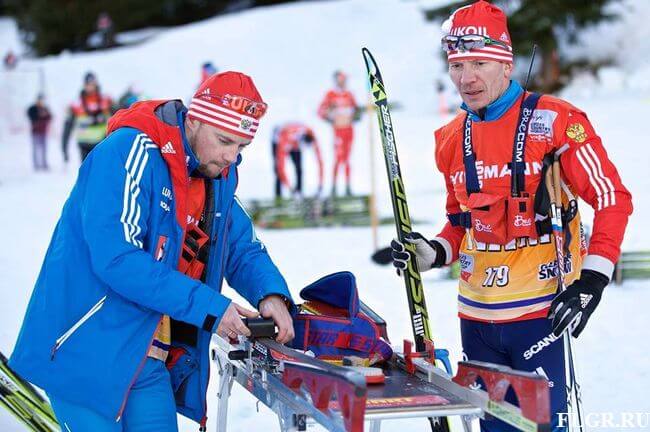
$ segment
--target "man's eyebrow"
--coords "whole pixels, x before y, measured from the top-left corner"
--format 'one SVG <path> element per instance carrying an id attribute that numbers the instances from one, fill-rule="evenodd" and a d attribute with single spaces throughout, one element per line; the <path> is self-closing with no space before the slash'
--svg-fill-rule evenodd
<path id="1" fill-rule="evenodd" d="M 218 135 L 219 139 L 221 139 L 221 140 L 231 144 L 235 142 L 235 140 L 225 135 L 219 134 Z"/>
<path id="2" fill-rule="evenodd" d="M 251 142 L 252 141 L 244 142 L 239 142 L 234 139 L 227 136 L 226 135 L 218 134 L 219 139 L 230 145 L 232 144 L 236 144 L 239 146 L 244 146 L 244 147 L 248 146 Z"/>

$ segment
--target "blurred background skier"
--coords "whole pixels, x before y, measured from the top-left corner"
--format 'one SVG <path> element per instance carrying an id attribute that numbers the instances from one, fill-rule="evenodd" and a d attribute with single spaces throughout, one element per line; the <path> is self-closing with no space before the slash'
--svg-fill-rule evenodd
<path id="1" fill-rule="evenodd" d="M 80 93 L 79 100 L 74 103 L 69 107 L 67 117 L 64 124 L 62 140 L 62 149 L 64 161 L 67 163 L 69 159 L 68 147 L 69 139 L 76 126 L 76 137 L 80 152 L 82 162 L 90 152 L 106 135 L 106 128 L 108 119 L 112 113 L 112 101 L 110 97 L 102 94 L 101 90 L 94 72 L 87 72 L 84 78 L 83 87 Z"/>
<path id="2" fill-rule="evenodd" d="M 48 170 L 47 155 L 47 135 L 52 116 L 49 109 L 45 103 L 45 98 L 43 94 L 39 94 L 35 103 L 27 109 L 27 114 L 31 124 L 31 128 L 33 159 L 33 166 L 35 171 L 44 170 Z"/>
<path id="3" fill-rule="evenodd" d="M 353 140 L 353 124 L 358 118 L 360 111 L 353 95 L 347 88 L 347 75 L 338 69 L 334 74 L 335 87 L 327 92 L 319 106 L 318 111 L 318 115 L 323 119 L 332 125 L 334 132 L 334 142 L 335 160 L 333 169 L 332 196 L 337 196 L 337 180 L 339 167 L 343 167 L 345 171 L 346 187 L 345 192 L 348 197 L 352 195 L 350 183 L 351 170 L 349 161 Z"/>
<path id="4" fill-rule="evenodd" d="M 274 130 L 272 141 L 272 150 L 274 163 L 275 183 L 275 196 L 276 200 L 282 198 L 282 187 L 284 185 L 289 190 L 293 196 L 302 197 L 303 174 L 302 167 L 302 147 L 312 147 L 317 160 L 319 181 L 316 196 L 320 196 L 322 192 L 323 180 L 323 164 L 320 149 L 313 130 L 304 124 L 297 122 L 277 126 Z M 294 166 L 296 175 L 294 188 L 289 183 L 285 169 L 285 159 L 288 154 Z"/>

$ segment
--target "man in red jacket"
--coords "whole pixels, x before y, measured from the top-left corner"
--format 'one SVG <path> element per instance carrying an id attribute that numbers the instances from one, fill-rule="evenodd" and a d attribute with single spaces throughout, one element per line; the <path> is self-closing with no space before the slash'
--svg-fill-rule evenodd
<path id="1" fill-rule="evenodd" d="M 281 198 L 283 185 L 295 196 L 302 197 L 303 194 L 302 189 L 302 147 L 312 147 L 315 155 L 318 166 L 318 189 L 316 195 L 319 197 L 322 191 L 323 175 L 323 165 L 319 146 L 315 134 L 311 128 L 299 122 L 291 122 L 275 128 L 272 144 L 274 164 L 274 170 L 276 178 L 275 185 L 275 195 L 276 199 Z M 288 154 L 295 168 L 295 187 L 290 186 L 285 167 L 285 160 Z"/>
<path id="2" fill-rule="evenodd" d="M 336 186 L 339 167 L 345 168 L 346 186 L 346 195 L 351 196 L 351 191 L 350 180 L 351 172 L 349 160 L 353 141 L 353 123 L 357 118 L 357 114 L 358 106 L 352 93 L 346 88 L 347 76 L 341 71 L 335 71 L 334 76 L 336 87 L 327 92 L 318 109 L 318 113 L 321 118 L 331 123 L 334 130 L 334 139 L 335 161 L 333 171 L 333 176 L 332 195 L 336 196 Z"/>
<path id="3" fill-rule="evenodd" d="M 551 96 L 526 93 L 517 82 L 511 80 L 513 53 L 505 13 L 483 0 L 469 6 L 458 9 L 443 26 L 442 48 L 447 52 L 450 76 L 463 100 L 462 112 L 448 124 L 436 131 L 436 164 L 446 181 L 448 222 L 438 236 L 430 241 L 415 231 L 406 240 L 415 245 L 418 266 L 423 271 L 459 260 L 461 265 L 458 304 L 464 353 L 468 359 L 504 364 L 516 369 L 537 372 L 548 377 L 551 393 L 552 426 L 563 429 L 558 415 L 567 411 L 563 342 L 555 342 L 566 330 L 577 338 L 596 308 L 620 254 L 620 246 L 632 207 L 631 198 L 585 113 L 567 102 Z M 564 263 L 566 290 L 557 294 L 558 264 L 550 227 L 543 175 L 554 155 L 560 155 L 565 213 L 565 237 Z M 592 239 L 588 247 L 582 233 L 576 197 L 591 205 L 595 211 Z M 394 266 L 404 270 L 408 257 L 401 243 L 393 241 Z M 512 428 L 499 420 L 481 421 L 483 431 L 506 431 Z M 547 344 L 538 345 L 538 341 L 547 339 L 552 332 L 555 338 Z"/>

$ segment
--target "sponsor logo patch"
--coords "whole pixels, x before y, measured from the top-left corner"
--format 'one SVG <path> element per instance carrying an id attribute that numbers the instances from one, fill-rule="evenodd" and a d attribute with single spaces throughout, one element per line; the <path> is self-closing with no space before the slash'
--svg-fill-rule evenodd
<path id="1" fill-rule="evenodd" d="M 516 215 L 514 221 L 514 226 L 519 227 L 527 227 L 532 225 L 532 219 L 530 218 L 524 218 L 524 217 L 520 215 Z"/>
<path id="2" fill-rule="evenodd" d="M 549 262 L 540 264 L 538 268 L 538 273 L 537 278 L 541 281 L 553 279 L 557 278 L 558 272 L 557 260 Z M 573 270 L 572 256 L 570 253 L 564 256 L 564 275 L 570 274 Z"/>
<path id="3" fill-rule="evenodd" d="M 465 281 L 468 282 L 473 273 L 474 267 L 474 258 L 470 255 L 462 253 L 459 255 L 460 271 L 460 278 Z"/>
<path id="4" fill-rule="evenodd" d="M 242 118 L 240 124 L 240 128 L 245 131 L 249 131 L 252 126 L 252 121 L 246 118 Z"/>
<path id="5" fill-rule="evenodd" d="M 557 112 L 551 110 L 541 109 L 535 109 L 530 120 L 528 133 L 531 138 L 535 139 L 540 136 L 552 138 L 553 134 L 553 124 L 557 116 Z"/>
<path id="6" fill-rule="evenodd" d="M 475 218 L 473 222 L 474 222 L 474 229 L 478 232 L 485 232 L 490 233 L 492 232 L 492 228 L 490 224 L 486 224 L 482 223 L 479 219 Z"/>
<path id="7" fill-rule="evenodd" d="M 578 143 L 582 143 L 586 140 L 587 136 L 583 125 L 579 123 L 573 123 L 567 128 L 566 132 L 566 136 Z"/>
<path id="8" fill-rule="evenodd" d="M 559 339 L 552 333 L 540 340 L 534 344 L 527 350 L 523 354 L 524 360 L 529 360 L 538 353 L 550 345 L 554 342 Z M 539 374 L 541 375 L 549 379 L 545 374 Z"/>
<path id="9" fill-rule="evenodd" d="M 461 27 L 457 27 L 453 29 L 450 33 L 455 36 L 472 35 L 478 35 L 489 36 L 488 34 L 487 27 L 483 26 L 463 26 Z"/>
<path id="10" fill-rule="evenodd" d="M 172 154 L 176 154 L 176 152 L 170 140 L 162 147 L 161 152 L 161 153 Z"/>

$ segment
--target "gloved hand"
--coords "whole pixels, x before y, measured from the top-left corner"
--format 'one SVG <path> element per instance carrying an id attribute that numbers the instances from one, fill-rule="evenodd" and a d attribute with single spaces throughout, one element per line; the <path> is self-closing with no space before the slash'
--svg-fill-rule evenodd
<path id="1" fill-rule="evenodd" d="M 446 261 L 446 253 L 444 247 L 437 240 L 427 240 L 419 232 L 412 232 L 405 235 L 405 241 L 415 245 L 415 250 L 416 262 L 419 270 L 423 272 L 434 268 L 443 266 Z M 410 256 L 405 247 L 399 240 L 393 239 L 391 243 L 391 254 L 393 261 L 393 266 L 396 267 L 398 275 L 407 268 Z"/>
<path id="2" fill-rule="evenodd" d="M 594 270 L 583 270 L 579 279 L 575 281 L 563 292 L 557 295 L 551 303 L 548 318 L 553 320 L 552 323 L 553 332 L 556 337 L 561 336 L 564 331 L 568 329 L 574 337 L 578 337 L 586 325 L 589 318 L 596 308 L 600 301 L 603 290 L 609 282 L 608 277 Z"/>

